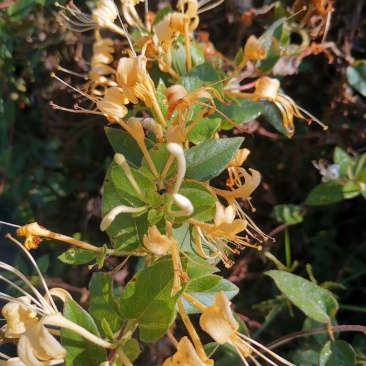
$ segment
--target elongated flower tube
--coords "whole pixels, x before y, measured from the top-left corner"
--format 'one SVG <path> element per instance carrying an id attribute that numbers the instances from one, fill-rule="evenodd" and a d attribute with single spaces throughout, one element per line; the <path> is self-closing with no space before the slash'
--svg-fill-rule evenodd
<path id="1" fill-rule="evenodd" d="M 260 357 L 268 363 L 272 365 L 277 365 L 277 363 L 273 361 L 257 349 L 258 348 L 264 351 L 274 359 L 282 364 L 290 366 L 295 366 L 295 365 L 279 356 L 251 338 L 238 332 L 239 324 L 234 317 L 230 307 L 231 303 L 228 299 L 223 291 L 220 291 L 215 297 L 213 305 L 204 309 L 199 321 L 200 327 L 214 339 L 216 343 L 221 344 L 227 343 L 233 346 L 237 352 L 244 364 L 248 366 L 247 358 L 251 359 L 256 365 L 261 365 L 254 357 L 255 355 Z M 253 345 L 257 347 L 256 349 Z"/>
<path id="2" fill-rule="evenodd" d="M 191 201 L 186 197 L 178 193 L 176 193 L 172 195 L 174 203 L 182 210 L 178 211 L 172 211 L 172 213 L 175 217 L 190 216 L 194 211 L 194 207 Z"/>
<path id="3" fill-rule="evenodd" d="M 149 206 L 147 205 L 140 207 L 132 207 L 121 205 L 119 205 L 111 210 L 108 214 L 104 216 L 100 224 L 100 227 L 101 231 L 104 231 L 108 229 L 108 228 L 113 222 L 118 215 L 122 213 L 141 213 L 147 210 Z"/>
<path id="4" fill-rule="evenodd" d="M 183 149 L 182 146 L 176 143 L 168 143 L 167 146 L 168 151 L 177 159 L 178 169 L 176 177 L 176 181 L 172 193 L 178 193 L 181 184 L 185 175 L 186 171 L 186 162 Z"/>
<path id="5" fill-rule="evenodd" d="M 144 2 L 144 0 L 121 0 L 122 6 L 122 13 L 126 21 L 130 26 L 139 28 L 143 28 L 143 24 L 135 8 L 135 6 L 141 2 Z"/>

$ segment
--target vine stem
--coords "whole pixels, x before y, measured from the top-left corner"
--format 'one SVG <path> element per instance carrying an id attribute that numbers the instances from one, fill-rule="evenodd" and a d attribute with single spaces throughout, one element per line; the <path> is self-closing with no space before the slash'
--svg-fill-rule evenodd
<path id="1" fill-rule="evenodd" d="M 266 348 L 272 349 L 276 348 L 292 341 L 295 339 L 310 336 L 315 334 L 319 334 L 328 333 L 329 335 L 329 329 L 320 328 L 314 329 L 310 331 L 302 331 L 294 332 L 286 336 L 280 338 L 274 342 L 270 343 Z M 338 326 L 332 326 L 330 330 L 334 333 L 345 332 L 361 332 L 366 333 L 366 326 L 356 325 L 340 325 Z"/>

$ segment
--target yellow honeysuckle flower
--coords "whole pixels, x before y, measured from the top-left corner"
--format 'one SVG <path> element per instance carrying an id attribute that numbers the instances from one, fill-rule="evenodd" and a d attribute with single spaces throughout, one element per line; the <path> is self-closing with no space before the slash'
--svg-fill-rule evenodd
<path id="1" fill-rule="evenodd" d="M 117 71 L 117 82 L 122 87 L 124 95 L 128 98 L 130 102 L 137 104 L 140 99 L 145 102 L 146 106 L 151 107 L 153 104 L 153 97 L 155 93 L 155 86 L 149 74 L 146 69 L 147 59 L 145 55 L 141 55 L 130 58 L 124 57 L 119 60 Z"/>
<path id="2" fill-rule="evenodd" d="M 323 124 L 315 117 L 308 112 L 304 110 L 299 106 L 295 103 L 293 99 L 286 95 L 278 92 L 280 87 L 280 83 L 278 79 L 270 78 L 265 76 L 259 79 L 256 84 L 255 91 L 253 95 L 253 101 L 262 100 L 267 100 L 274 103 L 279 109 L 282 115 L 283 119 L 283 124 L 288 133 L 290 137 L 293 136 L 295 129 L 293 118 L 296 117 L 304 120 L 309 123 L 313 120 L 319 124 L 326 130 L 328 127 Z"/>
<path id="3" fill-rule="evenodd" d="M 248 246 L 261 250 L 261 246 L 250 244 L 247 238 L 237 235 L 241 232 L 246 231 L 248 222 L 244 219 L 235 219 L 236 213 L 236 208 L 233 204 L 225 208 L 220 202 L 216 202 L 216 212 L 213 224 L 201 222 L 194 219 L 189 219 L 188 222 L 192 224 L 194 228 L 197 247 L 199 253 L 204 259 L 220 258 L 224 263 L 227 268 L 231 267 L 234 262 L 228 257 L 228 253 L 239 254 L 241 250 Z M 206 254 L 203 249 L 202 242 L 213 253 L 211 254 Z M 228 244 L 231 244 L 235 247 L 233 248 Z"/>
<path id="4" fill-rule="evenodd" d="M 143 243 L 146 248 L 152 253 L 159 256 L 163 256 L 170 250 L 173 245 L 177 245 L 177 241 L 173 238 L 169 238 L 165 235 L 160 233 L 160 232 L 156 225 L 152 225 L 154 226 L 148 228 L 148 234 L 145 234 L 143 238 Z"/>
<path id="5" fill-rule="evenodd" d="M 163 364 L 163 366 L 211 366 L 214 364 L 213 360 L 209 360 L 206 362 L 202 361 L 198 355 L 193 345 L 189 339 L 185 335 L 180 341 L 177 346 L 177 352 L 171 357 L 166 360 Z"/>
<path id="6" fill-rule="evenodd" d="M 144 0 L 121 0 L 122 6 L 122 13 L 125 19 L 128 24 L 134 27 L 141 28 L 143 28 L 143 24 L 135 8 L 135 6 L 141 2 L 144 2 Z"/>
<path id="7" fill-rule="evenodd" d="M 122 88 L 116 87 L 111 87 L 106 90 L 104 97 L 100 100 L 96 102 L 98 108 L 107 118 L 111 122 L 117 122 L 121 119 L 128 113 L 128 108 L 124 105 L 130 103 L 123 93 Z"/>
<path id="8" fill-rule="evenodd" d="M 65 13 L 61 13 L 62 17 L 67 20 L 69 28 L 75 31 L 80 32 L 86 31 L 98 28 L 105 28 L 123 36 L 127 36 L 126 35 L 125 31 L 113 23 L 118 16 L 118 10 L 113 0 L 98 0 L 97 7 L 93 10 L 91 15 L 83 12 L 72 2 L 71 2 L 65 7 L 56 2 L 55 5 L 69 13 L 77 20 L 70 18 Z"/>
<path id="9" fill-rule="evenodd" d="M 253 344 L 266 352 L 278 361 L 285 365 L 292 366 L 296 366 L 284 359 L 249 337 L 238 332 L 239 324 L 234 317 L 230 307 L 231 303 L 228 299 L 223 291 L 220 291 L 215 297 L 213 305 L 203 310 L 199 323 L 201 328 L 213 338 L 215 342 L 221 345 L 227 343 L 233 346 L 245 365 L 249 365 L 246 359 L 249 358 L 257 365 L 261 364 L 253 357 L 257 355 L 272 365 L 278 365 L 259 351 L 253 346 Z"/>

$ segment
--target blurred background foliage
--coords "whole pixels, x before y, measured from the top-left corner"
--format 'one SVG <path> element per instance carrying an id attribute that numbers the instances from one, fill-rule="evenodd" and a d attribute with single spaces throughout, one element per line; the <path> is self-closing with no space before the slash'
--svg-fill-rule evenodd
<path id="1" fill-rule="evenodd" d="M 265 113 L 256 120 L 247 123 L 244 146 L 252 151 L 244 166 L 259 170 L 263 177 L 261 187 L 256 190 L 251 201 L 257 211 L 251 215 L 257 226 L 277 239 L 275 243 L 267 243 L 263 252 L 245 250 L 231 269 L 223 269 L 223 274 L 240 288 L 240 294 L 233 300 L 235 309 L 245 320 L 251 333 L 265 343 L 299 330 L 318 328 L 278 296 L 274 285 L 262 272 L 282 265 L 302 276 L 316 281 L 336 294 L 341 305 L 337 320 L 342 324 L 366 324 L 366 244 L 365 163 L 359 160 L 366 151 L 366 9 L 364 0 L 334 1 L 334 9 L 326 41 L 330 43 L 326 51 L 304 57 L 292 75 L 279 75 L 282 87 L 296 102 L 329 126 L 327 131 L 296 120 L 296 132 L 292 140 L 278 132 L 273 109 L 265 107 Z M 102 182 L 113 153 L 104 133 L 105 120 L 97 116 L 75 114 L 52 110 L 48 103 L 52 100 L 61 106 L 72 107 L 74 100 L 71 90 L 49 76 L 60 66 L 81 73 L 87 73 L 93 39 L 93 33 L 73 33 L 64 26 L 52 0 L 0 1 L 0 219 L 20 225 L 35 221 L 52 230 L 101 244 L 108 239 L 99 230 Z M 208 47 L 212 41 L 218 51 L 232 60 L 251 34 L 259 35 L 278 18 L 269 1 L 227 0 L 220 6 L 201 16 L 200 31 Z M 78 289 L 87 286 L 91 271 L 80 267 L 65 268 L 56 258 L 65 248 L 53 243 L 44 243 L 37 252 L 44 270 L 48 270 L 50 281 L 57 281 L 81 295 Z M 336 147 L 348 156 L 344 169 L 350 165 L 353 172 L 360 163 L 357 182 L 344 173 L 343 187 L 346 180 L 354 183 L 352 194 L 341 191 L 339 198 L 331 200 L 335 193 L 327 188 L 318 196 L 308 198 L 313 189 L 327 184 L 312 163 L 321 159 L 333 165 Z M 324 341 L 312 336 L 288 345 L 288 351 L 295 352 L 299 365 L 317 365 L 316 355 Z M 340 336 L 352 344 L 356 350 L 359 364 L 366 364 L 366 342 L 364 336 L 347 333 Z M 132 276 L 134 261 L 115 281 L 122 286 L 126 277 Z M 65 73 L 61 78 L 73 85 L 83 84 L 82 78 Z M 145 351 L 151 361 L 164 344 L 155 344 Z M 281 11 L 294 5 L 292 1 L 280 1 Z M 215 183 L 224 186 L 227 177 L 223 174 Z M 223 135 L 240 134 L 237 130 L 223 131 Z M 86 8 L 86 2 L 74 2 Z M 16 264 L 23 267 L 19 257 Z M 9 231 L 3 225 L 2 233 Z M 296 1 L 305 4 L 311 1 Z"/>

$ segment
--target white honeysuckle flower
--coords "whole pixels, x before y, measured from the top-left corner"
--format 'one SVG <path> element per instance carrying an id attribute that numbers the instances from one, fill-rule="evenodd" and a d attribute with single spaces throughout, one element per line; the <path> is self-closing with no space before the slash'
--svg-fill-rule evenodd
<path id="1" fill-rule="evenodd" d="M 22 362 L 19 357 L 14 357 L 12 358 L 8 358 L 5 360 L 0 360 L 0 366 L 28 366 Z M 2 354 L 1 357 L 3 356 Z"/>
<path id="2" fill-rule="evenodd" d="M 322 176 L 322 182 L 326 183 L 330 181 L 339 179 L 340 175 L 340 165 L 338 164 L 330 164 L 323 159 L 320 159 L 319 162 L 315 161 L 312 161 L 313 164 L 315 168 L 317 168 Z"/>
<path id="3" fill-rule="evenodd" d="M 19 357 L 26 365 L 33 366 L 44 366 L 49 365 L 49 361 L 53 361 L 55 364 L 63 362 L 67 352 L 66 350 L 48 330 L 42 323 L 40 320 L 36 325 L 30 328 L 20 337 L 17 348 Z"/>
<path id="4" fill-rule="evenodd" d="M 58 334 L 60 328 L 65 328 L 73 331 L 92 342 L 105 348 L 115 348 L 115 344 L 112 344 L 101 339 L 80 326 L 65 318 L 59 311 L 53 299 L 54 296 L 64 301 L 73 297 L 65 290 L 56 288 L 49 289 L 43 276 L 33 257 L 29 253 L 24 246 L 9 235 L 7 235 L 27 256 L 38 274 L 45 294 L 44 296 L 35 287 L 30 280 L 14 267 L 1 261 L 0 264 L 0 270 L 5 270 L 18 278 L 16 282 L 23 282 L 25 288 L 29 288 L 28 292 L 14 282 L 0 274 L 0 280 L 4 281 L 14 289 L 20 292 L 23 296 L 16 298 L 6 293 L 0 292 L 0 299 L 4 300 L 8 302 L 2 309 L 2 314 L 7 322 L 1 329 L 4 333 L 5 337 L 11 339 L 19 339 L 17 347 L 18 358 L 10 358 L 0 363 L 0 364 L 18 366 L 46 366 L 59 364 L 63 363 L 67 353 L 64 348 L 54 336 Z M 48 328 L 52 326 L 52 334 Z"/>
<path id="5" fill-rule="evenodd" d="M 172 213 L 175 217 L 190 216 L 194 211 L 194 207 L 191 201 L 186 197 L 178 193 L 176 193 L 172 195 L 174 203 L 182 210 L 178 211 L 172 211 Z"/>
<path id="6" fill-rule="evenodd" d="M 25 307 L 18 303 L 12 302 L 8 302 L 2 309 L 2 314 L 7 323 L 6 330 L 4 336 L 7 338 L 18 338 L 29 328 L 33 326 L 38 322 L 37 313 L 31 308 Z M 20 301 L 31 305 L 31 299 L 25 296 L 19 298 Z"/>

